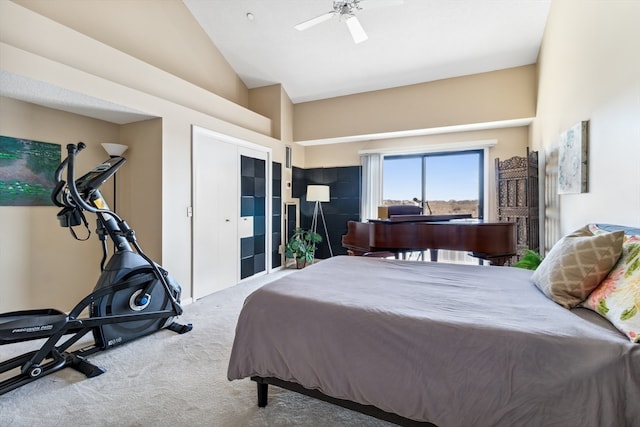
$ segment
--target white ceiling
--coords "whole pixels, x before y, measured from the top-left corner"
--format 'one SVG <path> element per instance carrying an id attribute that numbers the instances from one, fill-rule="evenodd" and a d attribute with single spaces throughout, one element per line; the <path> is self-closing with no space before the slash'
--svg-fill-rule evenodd
<path id="1" fill-rule="evenodd" d="M 490 71 L 535 63 L 538 53 L 551 0 L 404 0 L 404 4 L 361 10 L 356 14 L 369 39 L 355 45 L 344 21 L 336 17 L 301 32 L 293 28 L 297 24 L 333 10 L 333 0 L 182 0 L 246 85 L 252 88 L 281 83 L 294 103 Z M 254 20 L 247 19 L 247 13 L 252 13 Z M 362 0 L 372 2 L 380 0 Z"/>

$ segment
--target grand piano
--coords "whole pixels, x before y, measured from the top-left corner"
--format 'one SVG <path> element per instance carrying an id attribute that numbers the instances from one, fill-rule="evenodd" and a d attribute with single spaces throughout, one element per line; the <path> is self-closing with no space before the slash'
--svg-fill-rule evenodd
<path id="1" fill-rule="evenodd" d="M 467 215 L 399 215 L 384 219 L 370 220 L 366 222 L 349 221 L 347 225 L 347 234 L 342 236 L 342 244 L 351 255 L 376 256 L 394 254 L 397 258 L 401 254 L 413 251 L 430 250 L 431 261 L 437 261 L 438 249 L 462 251 L 468 251 L 473 256 L 497 265 L 502 265 L 516 255 L 516 235 L 515 222 L 486 222 L 472 219 Z"/>

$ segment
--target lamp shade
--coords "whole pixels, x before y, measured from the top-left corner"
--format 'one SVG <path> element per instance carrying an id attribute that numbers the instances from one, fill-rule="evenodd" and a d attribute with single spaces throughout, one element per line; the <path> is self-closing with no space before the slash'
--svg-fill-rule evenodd
<path id="1" fill-rule="evenodd" d="M 112 157 L 117 157 L 122 156 L 122 155 L 128 148 L 128 146 L 120 144 L 110 143 L 103 143 L 101 144 L 107 153 Z"/>
<path id="2" fill-rule="evenodd" d="M 311 201 L 328 202 L 330 201 L 330 191 L 329 186 L 325 185 L 307 185 L 307 192 L 306 197 L 307 201 Z"/>

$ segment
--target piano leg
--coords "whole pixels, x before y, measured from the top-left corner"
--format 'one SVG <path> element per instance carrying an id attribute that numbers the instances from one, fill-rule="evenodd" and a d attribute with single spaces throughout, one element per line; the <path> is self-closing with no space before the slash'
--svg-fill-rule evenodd
<path id="1" fill-rule="evenodd" d="M 492 263 L 491 264 L 499 266 L 503 266 L 513 257 L 511 256 L 505 256 L 503 257 L 492 257 L 488 260 Z"/>
<path id="2" fill-rule="evenodd" d="M 500 266 L 504 266 L 507 262 L 511 260 L 514 254 L 499 255 L 490 255 L 473 252 L 470 254 L 480 260 L 484 260 L 489 262 L 493 265 Z"/>

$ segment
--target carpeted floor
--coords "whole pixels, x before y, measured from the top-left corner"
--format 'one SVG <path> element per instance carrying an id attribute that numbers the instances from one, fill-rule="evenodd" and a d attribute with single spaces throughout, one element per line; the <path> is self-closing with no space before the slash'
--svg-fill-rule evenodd
<path id="1" fill-rule="evenodd" d="M 89 361 L 108 370 L 105 374 L 89 379 L 72 369 L 65 369 L 0 396 L 0 426 L 117 426 L 238 426 L 388 426 L 392 425 L 361 414 L 275 387 L 269 387 L 269 405 L 265 408 L 257 408 L 255 382 L 247 380 L 229 382 L 225 376 L 237 318 L 245 297 L 255 289 L 274 278 L 292 271 L 285 270 L 246 282 L 203 298 L 187 306 L 180 322 L 193 322 L 194 330 L 182 336 L 165 330 L 113 349 L 91 356 Z M 0 346 L 0 361 L 34 348 L 34 341 Z"/>

